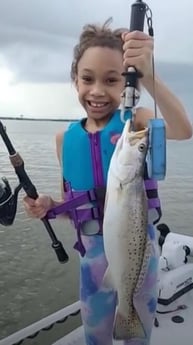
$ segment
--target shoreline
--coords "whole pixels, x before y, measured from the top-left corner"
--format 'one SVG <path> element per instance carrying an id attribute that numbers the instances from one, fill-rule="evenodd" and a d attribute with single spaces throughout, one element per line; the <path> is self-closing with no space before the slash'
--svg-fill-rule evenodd
<path id="1" fill-rule="evenodd" d="M 13 117 L 9 116 L 1 117 L 0 115 L 0 120 L 11 120 L 28 121 L 46 121 L 63 122 L 74 122 L 80 120 L 78 119 L 71 119 L 63 118 L 65 119 L 55 118 L 39 118 L 25 117 L 27 118 L 21 117 L 23 118 L 19 117 Z"/>

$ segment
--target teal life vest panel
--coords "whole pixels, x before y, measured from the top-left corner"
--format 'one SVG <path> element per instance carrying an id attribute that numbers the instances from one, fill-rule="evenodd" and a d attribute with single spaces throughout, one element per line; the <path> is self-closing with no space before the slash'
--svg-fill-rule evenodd
<path id="1" fill-rule="evenodd" d="M 120 112 L 118 109 L 104 128 L 96 133 L 88 133 L 83 126 L 83 120 L 72 124 L 66 132 L 64 136 L 62 151 L 62 162 L 63 176 L 66 181 L 70 181 L 71 185 L 71 188 L 77 191 L 84 190 L 88 190 L 97 187 L 106 185 L 108 169 L 111 158 L 114 151 L 117 139 L 122 132 L 124 125 L 120 118 Z M 131 119 L 131 112 L 128 111 L 126 119 Z"/>

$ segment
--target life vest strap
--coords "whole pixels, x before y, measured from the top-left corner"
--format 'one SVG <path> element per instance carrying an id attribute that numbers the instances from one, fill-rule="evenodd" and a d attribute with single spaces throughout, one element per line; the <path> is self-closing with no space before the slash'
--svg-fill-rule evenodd
<path id="1" fill-rule="evenodd" d="M 83 221 L 84 221 L 92 219 L 98 219 L 101 207 L 98 207 L 98 204 L 104 204 L 106 189 L 105 187 L 97 187 L 87 191 L 73 192 L 68 185 L 67 194 L 67 200 L 62 203 L 62 204 L 55 207 L 54 207 L 48 211 L 47 216 L 48 219 L 53 219 L 57 217 L 57 215 L 64 214 L 68 215 L 68 216 L 74 213 L 75 208 L 78 216 L 78 220 L 81 221 L 81 217 Z M 92 204 L 93 203 L 97 203 L 97 206 L 93 205 L 92 207 L 87 207 L 77 210 L 78 207 L 88 204 Z M 87 217 L 86 219 L 86 215 L 87 213 Z"/>

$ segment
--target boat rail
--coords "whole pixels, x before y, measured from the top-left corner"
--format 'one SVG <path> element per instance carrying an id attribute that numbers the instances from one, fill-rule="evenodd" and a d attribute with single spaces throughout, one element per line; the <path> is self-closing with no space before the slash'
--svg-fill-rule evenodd
<path id="1" fill-rule="evenodd" d="M 80 301 L 78 301 L 61 309 L 56 312 L 51 314 L 44 318 L 18 331 L 12 334 L 5 338 L 0 340 L 0 345 L 20 345 L 27 339 L 32 339 L 38 336 L 41 331 L 47 331 L 53 328 L 55 324 L 65 322 L 69 317 L 78 315 L 80 312 Z"/>

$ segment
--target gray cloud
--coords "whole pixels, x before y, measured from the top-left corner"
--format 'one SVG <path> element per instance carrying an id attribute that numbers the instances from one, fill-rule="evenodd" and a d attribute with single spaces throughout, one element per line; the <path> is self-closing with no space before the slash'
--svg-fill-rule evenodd
<path id="1" fill-rule="evenodd" d="M 69 81 L 70 67 L 73 47 L 83 26 L 89 22 L 97 22 L 102 23 L 111 16 L 114 18 L 113 25 L 115 27 L 129 25 L 130 6 L 133 1 L 123 0 L 45 0 L 0 0 L 0 63 L 3 61 L 14 73 L 17 82 L 21 81 L 42 82 L 60 82 Z M 157 55 L 160 59 L 171 60 L 176 58 L 189 61 L 193 58 L 193 50 L 188 40 L 188 30 L 187 26 L 178 24 L 182 17 L 184 23 L 188 23 L 191 17 L 193 9 L 193 5 L 192 0 L 185 0 L 179 3 L 175 0 L 171 0 L 168 2 L 157 0 L 149 0 L 148 3 L 153 10 L 156 39 L 155 44 Z M 188 4 L 189 11 L 185 8 L 186 3 Z"/>
<path id="2" fill-rule="evenodd" d="M 72 49 L 76 40 L 68 36 L 64 36 L 51 33 L 44 31 L 39 31 L 36 29 L 32 29 L 11 25 L 9 26 L 0 24 L 0 44 L 1 48 L 0 53 L 6 62 L 10 69 L 12 69 L 15 75 L 17 81 L 32 81 L 60 82 L 69 80 L 69 68 L 72 58 Z"/>

